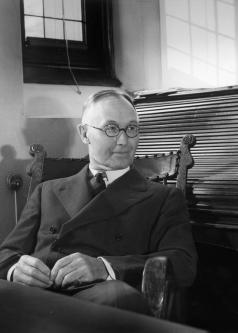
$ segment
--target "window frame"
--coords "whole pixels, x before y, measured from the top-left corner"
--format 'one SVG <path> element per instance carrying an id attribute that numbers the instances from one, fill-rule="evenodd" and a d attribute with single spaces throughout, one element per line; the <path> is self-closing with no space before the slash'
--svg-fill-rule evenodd
<path id="1" fill-rule="evenodd" d="M 112 0 L 82 0 L 82 6 L 86 9 L 82 11 L 83 15 L 86 11 L 87 19 L 87 26 L 86 30 L 83 23 L 83 31 L 84 41 L 68 41 L 68 50 L 70 57 L 70 66 L 78 83 L 82 85 L 103 85 L 118 86 L 122 83 L 116 78 L 114 66 L 113 34 L 112 29 Z M 69 65 L 67 59 L 66 44 L 65 40 L 60 40 L 47 38 L 47 39 L 32 37 L 25 38 L 24 15 L 24 7 L 23 0 L 21 0 L 21 18 L 22 40 L 23 74 L 24 83 L 62 84 L 74 85 L 74 81 L 70 72 Z M 82 21 L 85 22 L 85 17 L 82 17 Z"/>

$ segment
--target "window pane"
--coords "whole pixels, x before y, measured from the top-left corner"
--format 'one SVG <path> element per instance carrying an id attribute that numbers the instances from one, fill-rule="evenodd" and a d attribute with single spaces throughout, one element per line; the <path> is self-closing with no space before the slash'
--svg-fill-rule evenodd
<path id="1" fill-rule="evenodd" d="M 25 16 L 25 37 L 44 37 L 43 19 L 38 17 Z"/>
<path id="2" fill-rule="evenodd" d="M 216 13 L 215 7 L 215 3 L 214 0 L 210 0 L 206 2 L 207 10 L 207 14 L 206 14 L 208 19 L 207 20 L 207 27 L 212 30 L 216 30 L 216 17 L 215 13 Z"/>
<path id="3" fill-rule="evenodd" d="M 221 2 L 218 2 L 217 8 L 218 12 L 218 32 L 222 34 L 224 34 L 232 38 L 235 38 L 236 32 L 236 25 L 235 10 L 234 6 L 228 5 Z"/>
<path id="4" fill-rule="evenodd" d="M 62 18 L 62 0 L 44 0 L 44 10 L 45 16 L 56 18 Z"/>
<path id="5" fill-rule="evenodd" d="M 186 20 L 187 20 L 189 16 L 188 5 L 188 0 L 165 0 L 164 3 L 165 3 L 166 11 L 167 14 L 172 16 Z"/>
<path id="6" fill-rule="evenodd" d="M 81 4 L 81 0 L 63 0 L 64 2 L 64 17 L 67 19 L 78 20 L 82 20 Z"/>
<path id="7" fill-rule="evenodd" d="M 42 16 L 43 14 L 43 7 L 42 0 L 24 0 L 24 13 L 26 14 Z"/>
<path id="8" fill-rule="evenodd" d="M 211 32 L 207 34 L 207 62 L 214 65 L 217 65 L 217 41 L 216 34 Z"/>
<path id="9" fill-rule="evenodd" d="M 184 73 L 189 74 L 191 71 L 191 57 L 188 55 L 176 50 L 168 48 L 168 65 L 169 75 L 171 75 L 171 79 L 175 74 L 176 77 L 176 72 L 178 71 L 183 74 Z"/>
<path id="10" fill-rule="evenodd" d="M 195 0 L 191 0 L 190 3 L 191 22 L 195 24 L 199 25 L 203 27 L 206 27 L 207 23 L 207 15 L 206 17 L 207 11 L 206 4 L 207 4 L 205 0 L 198 0 L 200 1 Z"/>
<path id="11" fill-rule="evenodd" d="M 63 21 L 59 20 L 49 19 L 45 19 L 45 37 L 47 38 L 60 39 L 64 39 L 63 32 Z"/>
<path id="12" fill-rule="evenodd" d="M 208 31 L 195 26 L 193 27 L 191 27 L 191 36 L 192 44 L 191 42 L 192 52 L 193 56 L 202 60 L 206 62 L 208 57 L 208 46 L 209 48 L 208 39 Z"/>
<path id="13" fill-rule="evenodd" d="M 65 22 L 66 34 L 66 38 L 69 40 L 74 40 L 81 41 L 83 40 L 82 31 L 82 24 L 80 22 L 66 21 Z"/>
<path id="14" fill-rule="evenodd" d="M 236 71 L 236 44 L 235 40 L 231 39 L 222 36 L 218 36 L 218 51 L 219 67 L 220 69 L 224 69 L 233 73 L 237 72 Z"/>
<path id="15" fill-rule="evenodd" d="M 178 50 L 189 53 L 190 51 L 190 37 L 189 24 L 180 20 L 176 19 L 173 18 L 168 16 L 166 20 L 167 37 L 167 41 L 168 45 Z"/>
<path id="16" fill-rule="evenodd" d="M 216 67 L 215 67 L 197 59 L 193 59 L 193 76 L 200 81 L 202 85 L 202 82 L 210 85 L 215 85 L 217 81 L 217 71 Z"/>

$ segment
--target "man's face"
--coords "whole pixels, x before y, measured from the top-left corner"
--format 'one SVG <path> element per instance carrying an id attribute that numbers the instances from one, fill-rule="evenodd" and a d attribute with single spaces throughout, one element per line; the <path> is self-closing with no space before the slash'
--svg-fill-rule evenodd
<path id="1" fill-rule="evenodd" d="M 125 168 L 131 165 L 133 161 L 138 142 L 138 136 L 133 138 L 128 137 L 124 131 L 120 131 L 119 135 L 115 137 L 108 137 L 104 132 L 86 125 L 87 131 L 86 133 L 87 137 L 89 150 L 90 164 L 92 168 L 106 170 L 116 170 Z M 109 97 L 110 98 L 97 102 L 88 112 L 84 123 L 103 129 L 107 124 L 117 124 L 121 128 L 125 128 L 129 125 L 136 124 L 138 125 L 138 121 L 136 113 L 131 104 L 122 98 Z"/>

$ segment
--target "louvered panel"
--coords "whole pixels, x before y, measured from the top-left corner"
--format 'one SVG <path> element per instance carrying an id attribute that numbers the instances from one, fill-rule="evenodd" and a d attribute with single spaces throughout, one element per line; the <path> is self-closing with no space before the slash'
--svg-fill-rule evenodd
<path id="1" fill-rule="evenodd" d="M 141 123 L 140 140 L 137 151 L 137 156 L 165 153 L 178 150 L 181 138 L 186 134 L 195 134 L 197 141 L 196 145 L 191 150 L 194 160 L 194 166 L 188 173 L 189 202 L 192 214 L 197 210 L 204 213 L 202 222 L 225 223 L 238 224 L 238 88 L 234 87 L 229 89 L 180 91 L 170 94 L 145 94 L 136 98 L 135 103 Z"/>

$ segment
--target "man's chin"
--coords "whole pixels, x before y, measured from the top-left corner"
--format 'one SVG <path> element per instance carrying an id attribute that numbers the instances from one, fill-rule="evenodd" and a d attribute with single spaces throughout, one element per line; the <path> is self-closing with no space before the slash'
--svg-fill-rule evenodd
<path id="1" fill-rule="evenodd" d="M 131 158 L 122 158 L 122 156 L 118 157 L 115 157 L 115 154 L 114 157 L 106 161 L 102 161 L 96 160 L 92 161 L 91 164 L 92 168 L 99 169 L 108 170 L 108 171 L 112 170 L 117 170 L 124 169 L 128 167 L 133 164 L 133 159 Z"/>
<path id="2" fill-rule="evenodd" d="M 122 159 L 118 160 L 116 160 L 111 163 L 111 169 L 114 170 L 124 169 L 130 166 L 133 162 L 130 158 L 129 160 L 127 159 L 124 160 Z"/>

